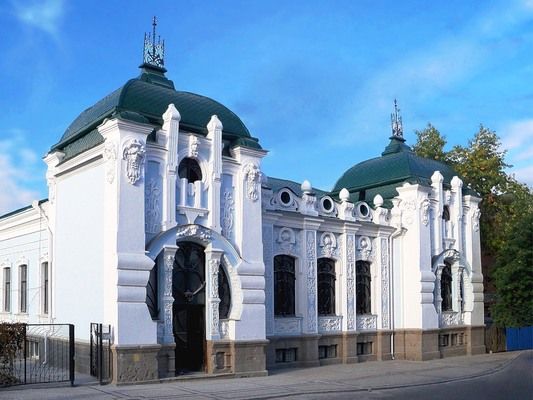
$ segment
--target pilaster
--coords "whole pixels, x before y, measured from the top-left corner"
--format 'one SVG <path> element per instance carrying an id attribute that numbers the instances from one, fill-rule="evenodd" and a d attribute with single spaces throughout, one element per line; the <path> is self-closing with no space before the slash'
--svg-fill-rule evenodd
<path id="1" fill-rule="evenodd" d="M 161 136 L 164 137 L 164 141 L 166 152 L 166 164 L 165 173 L 163 176 L 163 197 L 162 195 L 163 206 L 162 227 L 164 231 L 176 226 L 176 187 L 178 160 L 179 125 L 181 118 L 180 114 L 173 104 L 170 104 L 163 115 L 163 126 L 160 132 Z"/>
<path id="2" fill-rule="evenodd" d="M 208 218 L 208 224 L 210 228 L 218 233 L 221 233 L 220 218 L 220 197 L 222 165 L 222 133 L 223 125 L 216 115 L 213 115 L 210 120 L 207 126 L 208 133 L 207 137 L 211 142 L 211 149 L 209 163 L 209 177 L 210 185 L 208 201 L 208 207 L 209 211 Z"/>
<path id="3" fill-rule="evenodd" d="M 218 276 L 219 268 L 223 251 L 208 246 L 205 251 L 206 257 L 206 337 L 207 340 L 215 340 L 220 339 L 219 316 L 219 307 L 220 299 L 218 293 Z"/>

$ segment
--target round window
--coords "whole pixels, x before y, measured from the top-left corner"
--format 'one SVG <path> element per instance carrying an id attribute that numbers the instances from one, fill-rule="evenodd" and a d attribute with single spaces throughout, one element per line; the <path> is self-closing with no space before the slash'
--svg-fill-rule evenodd
<path id="1" fill-rule="evenodd" d="M 333 211 L 334 206 L 332 200 L 329 198 L 326 197 L 321 200 L 321 201 L 323 209 L 325 212 L 329 212 Z"/>
<path id="2" fill-rule="evenodd" d="M 367 205 L 365 204 L 360 204 L 359 207 L 359 211 L 362 216 L 365 217 L 369 215 L 369 210 Z"/>
<path id="3" fill-rule="evenodd" d="M 280 199 L 284 206 L 285 205 L 289 205 L 291 202 L 291 194 L 287 191 L 285 190 L 280 193 Z"/>

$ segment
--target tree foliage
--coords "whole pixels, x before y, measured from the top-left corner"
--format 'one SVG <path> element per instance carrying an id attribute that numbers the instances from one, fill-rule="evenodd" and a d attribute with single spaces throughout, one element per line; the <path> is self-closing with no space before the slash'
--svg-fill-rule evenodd
<path id="1" fill-rule="evenodd" d="M 525 249 L 533 247 L 531 236 L 526 235 L 525 217 L 533 214 L 533 192 L 528 186 L 516 181 L 513 176 L 506 173 L 505 169 L 511 166 L 505 162 L 506 152 L 501 150 L 500 140 L 495 132 L 481 125 L 478 131 L 466 146 L 455 145 L 450 151 L 445 151 L 446 140 L 435 127 L 429 124 L 423 131 L 416 131 L 418 140 L 413 149 L 418 155 L 446 162 L 451 165 L 462 179 L 465 185 L 479 194 L 482 199 L 480 206 L 481 212 L 480 226 L 481 230 L 481 246 L 483 255 L 497 258 L 497 267 L 493 275 L 497 293 L 497 304 L 492 311 L 495 321 L 501 326 L 516 326 L 518 321 L 525 322 L 524 316 L 529 313 L 531 323 L 531 287 L 526 290 L 528 282 L 532 281 L 533 267 L 530 254 Z M 509 305 L 512 296 L 520 306 L 520 312 Z M 520 275 L 521 284 L 511 285 L 508 279 L 516 279 Z M 522 257 L 521 261 L 515 263 L 513 257 Z M 525 237 L 517 238 L 518 232 Z M 514 291 L 507 289 L 514 286 Z M 518 249 L 524 249 L 524 254 Z"/>

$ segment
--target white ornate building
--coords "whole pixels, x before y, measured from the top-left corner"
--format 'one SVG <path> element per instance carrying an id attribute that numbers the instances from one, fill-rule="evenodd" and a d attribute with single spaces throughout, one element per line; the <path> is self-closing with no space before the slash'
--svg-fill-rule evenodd
<path id="1" fill-rule="evenodd" d="M 73 323 L 76 327 L 78 366 L 83 371 L 91 321 L 112 325 L 113 381 L 130 382 L 151 380 L 193 370 L 247 376 L 267 373 L 269 368 L 396 358 L 418 360 L 484 352 L 483 299 L 479 235 L 479 200 L 446 165 L 416 156 L 404 142 L 400 118 L 395 111 L 390 142 L 381 156 L 355 165 L 340 178 L 331 192 L 315 189 L 306 181 L 301 184 L 265 176 L 260 163 L 267 153 L 233 112 L 210 98 L 176 90 L 165 74 L 157 45 L 149 42 L 141 74 L 81 113 L 45 157 L 49 198 L 0 217 L 0 321 Z"/>

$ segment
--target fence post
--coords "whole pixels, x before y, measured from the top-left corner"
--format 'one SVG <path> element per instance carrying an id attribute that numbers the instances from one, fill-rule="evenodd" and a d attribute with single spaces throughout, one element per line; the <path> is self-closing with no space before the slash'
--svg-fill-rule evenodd
<path id="1" fill-rule="evenodd" d="M 24 368 L 24 384 L 28 383 L 27 382 L 27 365 L 26 367 L 27 359 L 27 324 L 25 324 L 23 325 L 24 329 L 23 328 L 24 335 L 23 348 Z"/>
<path id="2" fill-rule="evenodd" d="M 74 326 L 73 324 L 69 324 L 69 374 L 71 386 L 74 386 L 75 370 L 75 342 L 74 344 L 75 337 Z"/>
<path id="3" fill-rule="evenodd" d="M 97 348 L 98 353 L 98 357 L 99 381 L 101 385 L 103 384 L 103 380 L 104 376 L 103 371 L 103 324 L 100 323 L 98 326 L 99 331 L 98 340 L 99 338 L 98 350 Z"/>

